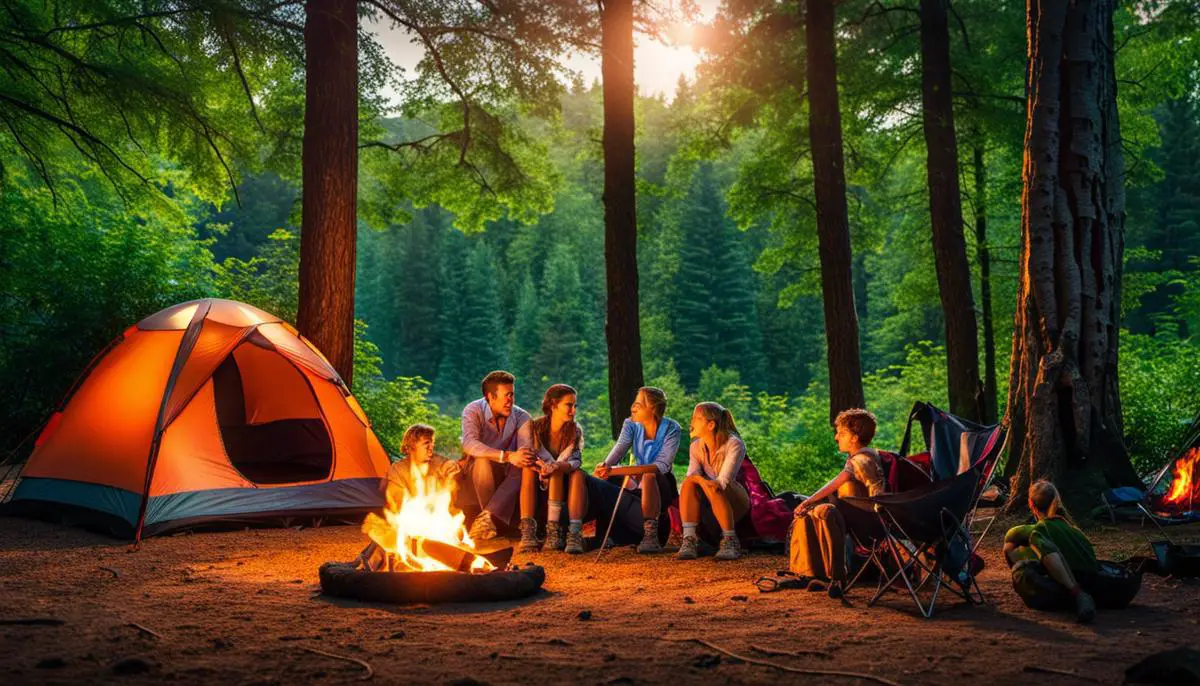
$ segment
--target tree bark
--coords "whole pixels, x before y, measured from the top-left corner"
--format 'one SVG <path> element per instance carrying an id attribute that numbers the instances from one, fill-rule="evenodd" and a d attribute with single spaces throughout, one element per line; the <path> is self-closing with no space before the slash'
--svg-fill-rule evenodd
<path id="1" fill-rule="evenodd" d="M 981 419 L 977 331 L 969 266 L 964 238 L 952 96 L 948 18 L 948 0 L 920 0 L 920 32 L 922 63 L 922 95 L 924 132 L 927 148 L 927 170 L 934 255 L 945 327 L 950 411 L 964 418 L 976 420 Z"/>
<path id="2" fill-rule="evenodd" d="M 615 439 L 643 380 L 640 339 L 634 150 L 634 93 L 633 0 L 604 0 L 601 11 L 601 63 L 603 86 L 603 122 L 605 248 L 607 309 L 605 330 L 608 352 L 609 399 L 612 435 Z"/>
<path id="3" fill-rule="evenodd" d="M 997 418 L 997 395 L 996 348 L 992 310 L 990 272 L 990 251 L 987 235 L 987 207 L 985 151 L 982 131 L 977 131 L 973 152 L 975 199 L 975 232 L 980 280 L 981 310 L 985 366 L 984 371 L 983 394 L 980 406 L 982 420 L 989 424 L 995 423 Z"/>
<path id="4" fill-rule="evenodd" d="M 1011 422 L 1011 455 L 1005 471 L 1012 477 L 1014 509 L 1024 508 L 1023 494 L 1033 479 L 1054 479 L 1067 499 L 1091 504 L 1102 487 L 1138 482 L 1124 446 L 1117 370 L 1120 294 L 1125 222 L 1124 174 L 1116 100 L 1112 30 L 1113 0 L 1081 0 L 1069 4 L 1055 0 L 1033 0 L 1028 4 L 1029 88 L 1023 174 L 1021 267 L 1014 330 L 1008 411 Z"/>
<path id="5" fill-rule="evenodd" d="M 857 311 L 855 306 L 851 244 L 845 193 L 844 158 L 836 75 L 835 11 L 833 0 L 810 0 L 806 5 L 807 78 L 809 106 L 809 132 L 812 160 L 824 310 L 824 320 L 830 388 L 830 416 L 831 422 L 841 410 L 865 407 L 862 378 Z"/>
<path id="6" fill-rule="evenodd" d="M 352 381 L 355 283 L 358 96 L 357 81 L 357 4 L 355 0 L 309 0 L 306 6 L 305 42 L 306 102 L 302 157 L 302 212 L 297 329 L 317 347 L 348 384 Z"/>

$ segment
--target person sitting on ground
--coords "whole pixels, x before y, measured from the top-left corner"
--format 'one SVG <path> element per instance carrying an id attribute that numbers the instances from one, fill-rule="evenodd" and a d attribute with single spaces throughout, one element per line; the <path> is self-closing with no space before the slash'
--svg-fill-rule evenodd
<path id="1" fill-rule="evenodd" d="M 747 452 L 729 410 L 714 402 L 703 402 L 696 405 L 690 424 L 690 435 L 693 439 L 689 449 L 689 467 L 680 492 L 680 508 L 683 536 L 676 558 L 684 561 L 698 557 L 698 528 L 703 522 L 707 530 L 711 525 L 714 517 L 720 531 L 720 542 L 716 560 L 732 560 L 741 557 L 741 546 L 736 531 L 736 525 L 750 514 L 750 497 L 742 482 L 742 466 Z"/>
<path id="2" fill-rule="evenodd" d="M 514 377 L 506 371 L 492 371 L 481 382 L 483 397 L 468 404 L 462 412 L 462 426 L 461 445 L 472 488 L 463 495 L 474 496 L 463 503 L 482 509 L 470 527 L 469 535 L 476 542 L 493 539 L 498 535 L 496 525 L 502 523 L 512 527 L 517 513 L 522 468 L 532 466 L 535 460 L 528 412 L 515 405 Z"/>
<path id="3" fill-rule="evenodd" d="M 804 577 L 827 584 L 830 597 L 839 597 L 846 581 L 846 526 L 841 514 L 828 499 L 840 496 L 877 496 L 887 489 L 878 452 L 869 445 L 876 433 L 876 417 L 865 409 L 848 409 L 838 414 L 834 422 L 835 436 L 839 451 L 849 456 L 840 472 L 794 509 L 795 515 L 790 544 L 790 571 Z M 823 585 L 809 586 L 820 590 Z"/>
<path id="4" fill-rule="evenodd" d="M 1037 522 L 1012 528 L 1007 532 L 1003 549 L 1005 559 L 1012 568 L 1014 588 L 1028 606 L 1037 609 L 1049 609 L 1073 602 L 1078 622 L 1087 623 L 1094 619 L 1096 606 L 1092 595 L 1086 590 L 1100 570 L 1093 547 L 1086 535 L 1075 526 L 1064 506 L 1056 488 L 1050 481 L 1040 480 L 1029 486 L 1028 505 Z M 1048 586 L 1038 582 L 1047 576 L 1057 583 Z"/>
<path id="5" fill-rule="evenodd" d="M 382 484 L 387 509 L 394 512 L 400 510 L 406 498 L 447 486 L 452 490 L 457 490 L 459 480 L 463 475 L 460 462 L 445 457 L 434 452 L 435 430 L 432 426 L 418 423 L 409 427 L 403 435 L 400 448 L 401 457 L 390 465 Z M 353 563 L 373 572 L 387 568 L 387 553 L 375 543 L 371 541 Z"/>
<path id="6" fill-rule="evenodd" d="M 641 387 L 630 408 L 630 417 L 624 421 L 619 437 L 605 460 L 596 466 L 593 477 L 585 480 L 585 500 L 572 510 L 571 529 L 575 534 L 569 534 L 568 552 L 583 553 L 580 531 L 589 506 L 593 516 L 601 520 L 600 525 L 607 529 L 606 521 L 615 514 L 610 540 L 622 545 L 641 539 L 636 550 L 644 554 L 660 552 L 668 530 L 659 526 L 666 506 L 677 496 L 676 481 L 672 470 L 682 431 L 679 424 L 665 415 L 667 400 L 664 390 L 653 387 Z M 614 513 L 621 487 L 608 479 L 612 467 L 617 466 L 631 450 L 638 466 L 655 466 L 655 472 L 633 477 L 624 482 L 627 492 L 621 500 L 621 512 Z"/>
<path id="7" fill-rule="evenodd" d="M 448 482 L 452 488 L 457 488 L 457 481 L 462 476 L 461 463 L 438 454 L 434 451 L 435 430 L 432 426 L 418 423 L 409 427 L 403 436 L 400 448 L 402 457 L 391 464 L 386 475 L 384 483 L 385 499 L 389 510 L 399 510 L 404 498 L 416 494 L 422 487 L 429 488 L 428 479 L 433 478 Z"/>
<path id="8" fill-rule="evenodd" d="M 562 518 L 568 478 L 572 497 L 584 490 L 584 474 L 580 471 L 583 436 L 582 429 L 575 421 L 577 394 L 574 388 L 565 384 L 555 384 L 546 390 L 542 403 L 543 416 L 533 420 L 531 426 L 536 461 L 533 466 L 522 468 L 520 507 L 520 552 L 533 552 L 539 550 L 536 515 L 539 503 L 539 491 L 548 491 L 546 514 L 546 545 L 551 551 L 564 549 Z"/>

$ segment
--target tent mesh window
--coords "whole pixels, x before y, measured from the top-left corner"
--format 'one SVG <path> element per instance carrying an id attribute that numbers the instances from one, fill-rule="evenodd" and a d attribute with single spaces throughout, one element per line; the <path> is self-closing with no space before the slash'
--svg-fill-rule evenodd
<path id="1" fill-rule="evenodd" d="M 232 465 L 249 480 L 257 484 L 278 484 L 317 481 L 329 478 L 333 467 L 332 443 L 316 398 L 302 373 L 282 356 L 262 349 L 250 343 L 243 343 L 219 366 L 213 377 L 216 412 L 224 447 Z"/>

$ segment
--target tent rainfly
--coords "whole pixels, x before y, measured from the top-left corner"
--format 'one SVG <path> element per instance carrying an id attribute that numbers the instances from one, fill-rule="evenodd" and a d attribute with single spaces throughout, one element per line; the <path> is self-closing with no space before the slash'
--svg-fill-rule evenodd
<path id="1" fill-rule="evenodd" d="M 290 325 L 258 308 L 229 300 L 205 299 L 178 304 L 148 317 L 128 329 L 96 357 L 42 431 L 6 508 L 15 513 L 54 519 L 136 539 L 176 529 L 216 523 L 360 514 L 383 506 L 379 485 L 389 461 L 359 404 L 322 354 Z"/>

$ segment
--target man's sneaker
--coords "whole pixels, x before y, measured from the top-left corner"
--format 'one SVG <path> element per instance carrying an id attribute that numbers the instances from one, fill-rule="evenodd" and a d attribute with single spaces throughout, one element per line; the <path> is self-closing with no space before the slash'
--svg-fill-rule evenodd
<path id="1" fill-rule="evenodd" d="M 682 538 L 678 552 L 676 554 L 676 559 L 681 560 L 695 560 L 698 556 L 698 538 L 694 535 L 689 535 Z"/>
<path id="2" fill-rule="evenodd" d="M 537 521 L 533 518 L 522 518 L 519 523 L 520 533 L 520 539 L 518 551 L 524 553 L 528 553 L 537 552 L 540 548 L 537 536 Z"/>
<path id="3" fill-rule="evenodd" d="M 584 552 L 583 539 L 582 532 L 569 530 L 566 536 L 565 548 L 565 552 L 569 554 L 580 554 Z"/>
<path id="4" fill-rule="evenodd" d="M 469 537 L 476 543 L 497 538 L 497 531 L 491 515 L 488 511 L 484 510 L 473 522 L 468 533 Z"/>
<path id="5" fill-rule="evenodd" d="M 559 551 L 564 550 L 564 529 L 561 522 L 553 521 L 547 522 L 546 531 L 545 549 Z"/>
<path id="6" fill-rule="evenodd" d="M 721 540 L 719 549 L 715 556 L 716 560 L 735 560 L 741 557 L 741 553 L 740 542 L 735 534 L 723 534 Z"/>
<path id="7" fill-rule="evenodd" d="M 643 524 L 643 528 L 644 534 L 643 539 L 637 548 L 637 552 L 643 554 L 660 553 L 663 549 L 658 539 L 658 519 L 645 518 Z"/>
<path id="8" fill-rule="evenodd" d="M 1094 600 L 1090 594 L 1081 589 L 1075 599 L 1077 623 L 1089 623 L 1094 619 L 1096 612 L 1096 608 Z"/>

